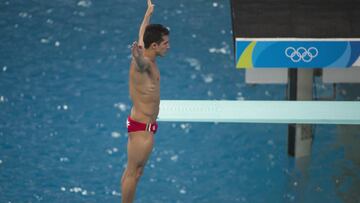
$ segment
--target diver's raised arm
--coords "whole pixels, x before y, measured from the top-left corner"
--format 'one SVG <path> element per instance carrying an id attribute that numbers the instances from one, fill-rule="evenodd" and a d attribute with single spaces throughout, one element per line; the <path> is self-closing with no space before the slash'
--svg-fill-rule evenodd
<path id="1" fill-rule="evenodd" d="M 150 66 L 150 61 L 146 58 L 144 56 L 144 48 L 138 45 L 139 44 L 135 41 L 132 45 L 131 50 L 132 54 L 132 58 L 134 59 L 136 64 L 135 68 L 139 71 L 142 72 L 149 68 Z"/>
<path id="2" fill-rule="evenodd" d="M 139 37 L 138 44 L 140 47 L 144 47 L 143 37 L 144 35 L 145 30 L 147 26 L 150 22 L 150 19 L 154 9 L 154 5 L 152 4 L 151 0 L 147 0 L 147 6 L 148 4 L 147 10 L 145 14 L 144 18 L 140 27 L 139 33 Z"/>

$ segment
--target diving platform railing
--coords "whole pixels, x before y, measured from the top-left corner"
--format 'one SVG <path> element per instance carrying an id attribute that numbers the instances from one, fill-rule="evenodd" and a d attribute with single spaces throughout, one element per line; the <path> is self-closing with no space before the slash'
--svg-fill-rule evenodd
<path id="1" fill-rule="evenodd" d="M 360 102 L 354 101 L 245 101 L 213 100 L 161 100 L 160 105 L 160 112 L 158 117 L 158 121 L 185 122 L 198 122 L 243 123 L 280 123 L 287 124 L 291 123 L 302 124 L 360 124 Z"/>

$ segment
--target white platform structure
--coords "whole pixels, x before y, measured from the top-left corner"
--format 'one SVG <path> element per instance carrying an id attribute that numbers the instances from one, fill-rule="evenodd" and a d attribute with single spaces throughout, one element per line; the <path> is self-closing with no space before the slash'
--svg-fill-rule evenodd
<path id="1" fill-rule="evenodd" d="M 161 100 L 160 105 L 160 113 L 158 117 L 158 121 L 187 122 L 214 122 L 247 123 L 278 123 L 315 124 L 360 124 L 360 102 L 344 101 L 232 101 L 222 100 L 218 101 L 204 100 Z"/>
<path id="2" fill-rule="evenodd" d="M 288 69 L 280 68 L 268 68 L 266 69 L 245 69 L 245 82 L 248 84 L 288 84 Z M 322 69 L 322 73 L 321 75 L 323 83 L 360 83 L 360 59 L 357 67 L 353 67 L 345 69 L 335 69 L 337 68 Z"/>
<path id="3" fill-rule="evenodd" d="M 322 72 L 322 77 L 323 83 L 360 83 L 360 67 L 351 67 L 353 68 L 343 69 L 323 69 Z M 358 62 L 359 64 L 357 65 L 360 65 L 360 62 Z"/>

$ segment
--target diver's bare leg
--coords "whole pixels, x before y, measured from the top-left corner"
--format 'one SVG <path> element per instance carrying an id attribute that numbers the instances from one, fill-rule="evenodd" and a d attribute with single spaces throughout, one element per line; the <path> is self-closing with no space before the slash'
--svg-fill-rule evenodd
<path id="1" fill-rule="evenodd" d="M 128 161 L 127 166 L 123 174 L 122 178 L 121 183 L 122 203 L 131 203 L 133 202 L 136 190 L 136 186 L 141 176 L 146 163 L 151 152 L 153 148 L 154 139 L 153 138 L 153 133 L 144 131 L 140 131 L 142 132 L 137 132 L 129 133 L 128 146 Z"/>

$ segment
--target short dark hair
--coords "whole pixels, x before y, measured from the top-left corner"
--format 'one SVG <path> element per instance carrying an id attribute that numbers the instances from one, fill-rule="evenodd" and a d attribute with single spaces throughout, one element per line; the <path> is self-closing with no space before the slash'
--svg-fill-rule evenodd
<path id="1" fill-rule="evenodd" d="M 143 38 L 145 49 L 149 48 L 151 44 L 155 42 L 155 43 L 159 44 L 163 41 L 162 37 L 165 36 L 169 35 L 170 32 L 169 31 L 167 28 L 160 24 L 150 24 L 146 27 Z"/>

